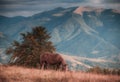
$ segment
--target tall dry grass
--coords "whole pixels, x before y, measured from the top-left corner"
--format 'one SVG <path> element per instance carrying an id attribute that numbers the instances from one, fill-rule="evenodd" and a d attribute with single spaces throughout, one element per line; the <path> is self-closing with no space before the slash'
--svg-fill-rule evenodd
<path id="1" fill-rule="evenodd" d="M 106 75 L 94 74 L 90 73 L 76 72 L 72 72 L 68 71 L 64 72 L 59 71 L 47 70 L 42 70 L 30 68 L 19 67 L 13 66 L 0 66 L 0 82 L 120 82 L 120 76 L 114 75 Z"/>

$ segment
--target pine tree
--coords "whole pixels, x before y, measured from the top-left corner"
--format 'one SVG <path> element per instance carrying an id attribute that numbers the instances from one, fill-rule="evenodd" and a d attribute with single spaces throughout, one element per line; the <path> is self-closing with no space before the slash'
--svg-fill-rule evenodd
<path id="1" fill-rule="evenodd" d="M 12 45 L 13 45 L 12 47 L 8 48 L 6 52 L 8 53 L 6 54 L 11 54 L 9 53 L 13 54 L 11 58 L 9 63 L 12 65 L 17 65 L 31 67 L 37 67 L 37 66 L 39 63 L 40 59 L 40 55 L 45 52 L 49 52 L 51 53 L 55 52 L 55 48 L 52 43 L 49 39 L 51 38 L 50 35 L 51 34 L 48 34 L 45 28 L 41 26 L 39 26 L 34 28 L 33 27 L 32 32 L 23 33 L 21 34 L 23 38 L 22 42 L 20 42 L 14 41 Z"/>

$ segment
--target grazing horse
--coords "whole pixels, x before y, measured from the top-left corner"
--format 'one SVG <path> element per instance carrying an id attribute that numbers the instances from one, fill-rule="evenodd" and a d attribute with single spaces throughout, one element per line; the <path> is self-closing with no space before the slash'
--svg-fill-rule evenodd
<path id="1" fill-rule="evenodd" d="M 43 69 L 51 69 L 62 70 L 66 71 L 67 69 L 67 65 L 65 61 L 59 54 L 55 53 L 43 53 L 45 54 L 41 54 L 40 57 L 40 67 Z"/>

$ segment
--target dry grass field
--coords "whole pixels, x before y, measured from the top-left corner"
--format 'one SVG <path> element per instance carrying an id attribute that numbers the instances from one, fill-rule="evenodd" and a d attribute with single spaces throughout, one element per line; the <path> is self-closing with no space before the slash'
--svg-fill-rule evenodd
<path id="1" fill-rule="evenodd" d="M 30 68 L 26 68 L 13 66 L 0 66 L 0 82 L 120 82 L 120 76 L 114 75 L 107 75 L 93 74 L 91 73 L 77 72 L 68 71 L 64 72 L 59 71 L 47 70 L 42 70 Z"/>

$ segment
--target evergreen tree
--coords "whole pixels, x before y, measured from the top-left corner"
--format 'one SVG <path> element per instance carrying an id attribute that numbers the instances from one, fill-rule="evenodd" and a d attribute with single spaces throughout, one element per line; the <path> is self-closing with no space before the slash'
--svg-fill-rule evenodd
<path id="1" fill-rule="evenodd" d="M 11 54 L 9 53 L 13 54 L 11 58 L 9 63 L 13 65 L 17 65 L 31 67 L 37 67 L 37 66 L 39 63 L 40 59 L 40 55 L 45 52 L 49 52 L 51 53 L 55 52 L 55 49 L 52 43 L 49 39 L 51 38 L 50 35 L 51 34 L 48 34 L 45 28 L 41 26 L 39 26 L 34 28 L 33 27 L 32 32 L 23 33 L 21 34 L 23 38 L 22 42 L 20 42 L 14 41 L 12 45 L 12 47 L 8 48 L 6 52 L 8 53 L 6 54 Z"/>

